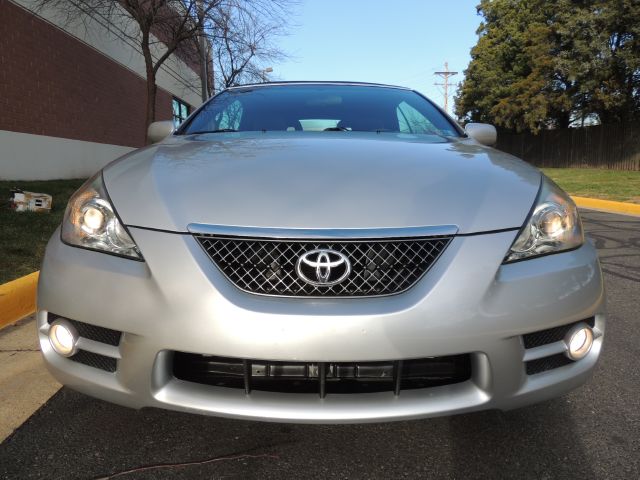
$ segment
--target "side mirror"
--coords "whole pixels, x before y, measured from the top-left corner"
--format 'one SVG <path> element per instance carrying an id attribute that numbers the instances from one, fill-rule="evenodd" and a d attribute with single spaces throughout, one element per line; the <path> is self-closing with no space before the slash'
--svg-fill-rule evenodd
<path id="1" fill-rule="evenodd" d="M 492 146 L 496 144 L 497 140 L 497 133 L 496 129 L 493 125 L 481 123 L 468 123 L 465 127 L 465 132 L 467 135 L 483 145 Z"/>
<path id="2" fill-rule="evenodd" d="M 173 133 L 174 129 L 174 125 L 173 121 L 158 121 L 150 124 L 147 130 L 147 140 L 149 144 L 158 142 L 162 140 Z"/>

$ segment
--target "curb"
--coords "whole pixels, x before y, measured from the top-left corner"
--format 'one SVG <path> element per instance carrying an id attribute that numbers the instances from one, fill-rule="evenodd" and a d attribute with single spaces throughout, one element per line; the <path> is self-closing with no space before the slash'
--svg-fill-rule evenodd
<path id="1" fill-rule="evenodd" d="M 39 272 L 35 272 L 4 284 L 0 284 L 0 329 L 5 327 L 35 312 L 36 306 L 36 289 L 39 276 Z"/>
<path id="2" fill-rule="evenodd" d="M 589 198 L 585 197 L 572 196 L 572 198 L 578 207 L 598 210 L 629 215 L 640 215 L 640 204 L 636 204 L 621 202 Z"/>

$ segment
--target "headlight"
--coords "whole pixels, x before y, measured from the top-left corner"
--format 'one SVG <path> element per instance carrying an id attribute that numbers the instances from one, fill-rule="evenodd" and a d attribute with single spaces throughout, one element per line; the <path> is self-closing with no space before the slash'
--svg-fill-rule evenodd
<path id="1" fill-rule="evenodd" d="M 119 219 L 108 197 L 100 173 L 87 181 L 70 199 L 66 209 L 61 231 L 61 237 L 64 242 L 70 245 L 106 252 L 142 261 L 142 257 L 137 246 Z"/>
<path id="2" fill-rule="evenodd" d="M 582 245 L 584 241 L 582 226 L 576 206 L 569 196 L 548 178 L 543 177 L 542 185 L 535 204 L 518 236 L 512 245 L 504 261 L 506 263 L 542 255 L 574 249 Z"/>

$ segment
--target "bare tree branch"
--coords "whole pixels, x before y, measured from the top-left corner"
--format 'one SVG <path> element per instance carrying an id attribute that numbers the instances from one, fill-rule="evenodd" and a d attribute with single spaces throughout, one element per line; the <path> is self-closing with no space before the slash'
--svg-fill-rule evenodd
<path id="1" fill-rule="evenodd" d="M 215 17 L 209 18 L 214 29 L 211 33 L 212 48 L 217 69 L 215 83 L 217 90 L 239 84 L 265 81 L 264 72 L 265 68 L 286 58 L 286 54 L 275 45 L 276 40 L 286 34 L 291 10 L 296 2 L 289 0 L 231 0 L 221 5 L 214 11 Z"/>
<path id="2" fill-rule="evenodd" d="M 285 34 L 286 18 L 296 0 L 38 0 L 37 5 L 39 9 L 50 8 L 56 12 L 65 24 L 82 24 L 88 33 L 95 21 L 138 49 L 144 58 L 147 86 L 146 125 L 156 120 L 155 108 L 157 88 L 156 79 L 159 70 L 173 54 L 178 54 L 191 65 L 201 67 L 200 43 L 208 46 L 205 59 L 213 52 L 219 74 L 214 83 L 221 88 L 242 82 L 258 80 L 264 64 L 282 59 L 284 55 L 273 43 L 278 36 Z M 204 35 L 206 41 L 198 43 Z"/>

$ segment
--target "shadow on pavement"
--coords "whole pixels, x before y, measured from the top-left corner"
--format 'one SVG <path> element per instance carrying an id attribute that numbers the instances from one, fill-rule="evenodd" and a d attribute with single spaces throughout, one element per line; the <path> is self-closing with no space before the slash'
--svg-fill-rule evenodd
<path id="1" fill-rule="evenodd" d="M 589 455 L 581 441 L 573 419 L 574 412 L 562 398 L 531 407 L 507 412 L 481 412 L 476 414 L 450 417 L 452 448 L 455 459 L 453 477 L 462 479 L 475 478 L 529 478 L 542 479 L 569 478 L 597 478 L 588 459 Z"/>
<path id="2" fill-rule="evenodd" d="M 573 416 L 576 412 L 562 399 L 508 413 L 487 412 L 421 421 L 366 425 L 300 425 L 251 422 L 199 416 L 151 409 L 136 411 L 106 403 L 64 388 L 0 447 L 0 478 L 100 478 L 137 468 L 161 464 L 163 467 L 131 472 L 114 478 L 128 479 L 155 478 L 471 478 L 546 478 L 571 477 L 594 478 L 593 472 L 584 460 L 587 455 L 574 430 Z M 210 460 L 205 464 L 168 465 Z"/>

